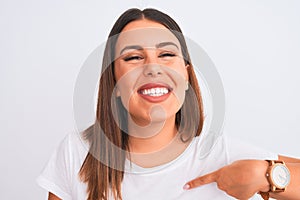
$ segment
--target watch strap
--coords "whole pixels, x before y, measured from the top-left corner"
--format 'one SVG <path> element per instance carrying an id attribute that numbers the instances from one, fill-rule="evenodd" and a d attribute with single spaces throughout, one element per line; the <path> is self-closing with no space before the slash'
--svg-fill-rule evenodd
<path id="1" fill-rule="evenodd" d="M 270 167 L 271 167 L 277 163 L 279 163 L 285 165 L 284 161 L 276 160 L 266 160 L 269 164 L 269 165 L 268 169 L 266 173 L 266 177 L 270 185 L 270 188 L 268 192 L 259 192 L 258 195 L 259 193 L 264 200 L 269 200 L 269 192 L 284 192 L 285 190 L 286 189 L 282 189 L 275 187 L 277 186 L 274 186 L 270 180 Z"/>
<path id="2" fill-rule="evenodd" d="M 269 192 L 259 192 L 258 195 L 259 193 L 264 200 L 269 200 Z"/>

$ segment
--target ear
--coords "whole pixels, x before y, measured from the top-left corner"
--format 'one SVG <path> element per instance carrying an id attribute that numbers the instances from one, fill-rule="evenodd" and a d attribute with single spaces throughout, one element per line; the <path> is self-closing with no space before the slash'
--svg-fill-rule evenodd
<path id="1" fill-rule="evenodd" d="M 187 64 L 185 66 L 185 73 L 186 71 L 185 75 L 187 80 L 189 79 L 188 73 L 188 69 L 190 66 L 191 65 Z"/>
<path id="2" fill-rule="evenodd" d="M 187 70 L 189 66 L 190 68 L 190 65 L 188 64 L 185 65 L 186 71 L 186 77 L 185 90 L 188 90 L 189 88 L 189 78 L 188 71 Z"/>
<path id="3" fill-rule="evenodd" d="M 189 81 L 187 80 L 185 84 L 185 90 L 187 91 L 189 88 Z"/>
<path id="4" fill-rule="evenodd" d="M 115 92 L 116 96 L 116 97 L 120 97 L 121 95 L 120 91 L 116 85 L 115 91 L 117 92 Z"/>

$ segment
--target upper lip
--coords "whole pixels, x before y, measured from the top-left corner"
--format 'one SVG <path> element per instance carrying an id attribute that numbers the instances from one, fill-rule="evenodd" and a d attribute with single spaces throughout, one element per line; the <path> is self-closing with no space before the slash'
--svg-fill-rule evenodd
<path id="1" fill-rule="evenodd" d="M 171 88 L 168 84 L 162 83 L 149 83 L 145 84 L 140 87 L 139 87 L 137 91 L 140 92 L 143 90 L 147 89 L 156 88 L 166 88 L 170 91 L 172 91 L 172 86 Z"/>

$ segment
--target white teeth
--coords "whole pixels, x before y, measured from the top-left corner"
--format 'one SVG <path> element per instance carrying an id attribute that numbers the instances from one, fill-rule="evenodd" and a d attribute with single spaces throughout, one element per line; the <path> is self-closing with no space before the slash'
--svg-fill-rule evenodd
<path id="1" fill-rule="evenodd" d="M 144 95 L 155 96 L 161 96 L 166 94 L 170 91 L 166 88 L 153 88 L 149 89 L 145 89 L 140 92 Z"/>
<path id="2" fill-rule="evenodd" d="M 160 91 L 162 90 L 160 88 L 156 88 L 155 91 L 157 93 L 162 93 Z"/>

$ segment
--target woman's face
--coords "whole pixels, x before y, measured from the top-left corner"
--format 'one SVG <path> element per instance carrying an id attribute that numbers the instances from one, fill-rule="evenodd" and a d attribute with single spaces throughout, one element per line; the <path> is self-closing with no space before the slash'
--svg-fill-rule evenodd
<path id="1" fill-rule="evenodd" d="M 144 126 L 152 122 L 159 122 L 164 121 L 170 118 L 175 118 L 175 115 L 182 105 L 185 97 L 185 91 L 188 87 L 188 76 L 187 71 L 181 51 L 181 47 L 179 42 L 172 32 L 162 25 L 153 21 L 143 19 L 132 22 L 125 26 L 119 36 L 116 44 L 115 57 L 115 77 L 117 82 L 116 87 L 116 95 L 121 97 L 122 103 L 129 113 L 134 122 L 139 125 Z"/>

